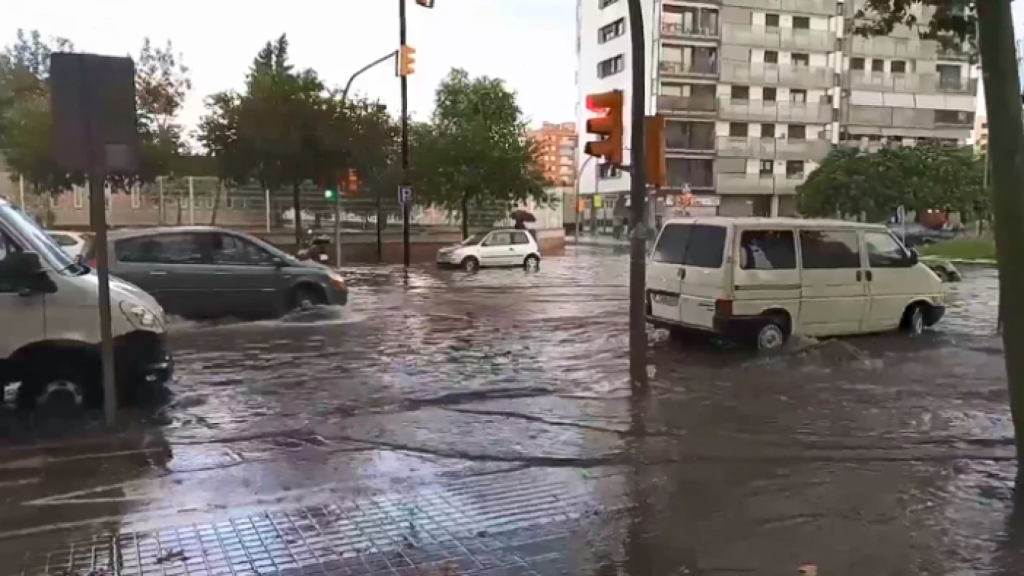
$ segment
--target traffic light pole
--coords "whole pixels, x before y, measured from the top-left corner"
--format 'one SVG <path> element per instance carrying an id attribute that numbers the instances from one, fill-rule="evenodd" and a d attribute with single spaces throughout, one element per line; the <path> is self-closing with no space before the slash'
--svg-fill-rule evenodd
<path id="1" fill-rule="evenodd" d="M 400 76 L 401 96 L 401 146 L 402 186 L 409 186 L 409 156 L 408 113 L 408 82 L 407 75 L 403 74 Z M 407 269 L 410 265 L 410 202 L 402 202 L 403 228 L 403 253 L 404 265 Z M 399 24 L 400 46 L 405 46 L 407 41 L 406 6 L 406 0 L 398 0 L 399 6 Z"/>
<path id="2" fill-rule="evenodd" d="M 646 164 L 644 155 L 645 141 L 645 107 L 646 99 L 645 54 L 646 50 L 641 0 L 628 0 L 628 19 L 630 23 L 632 80 L 631 99 L 631 189 L 630 193 L 632 230 L 630 237 L 629 337 L 629 367 L 631 386 L 634 395 L 645 395 L 648 391 L 645 288 L 647 226 L 645 222 L 646 190 Z"/>

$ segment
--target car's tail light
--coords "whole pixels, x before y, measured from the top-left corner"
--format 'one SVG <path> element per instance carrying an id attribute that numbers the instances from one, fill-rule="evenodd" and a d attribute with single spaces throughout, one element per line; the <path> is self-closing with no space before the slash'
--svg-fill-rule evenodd
<path id="1" fill-rule="evenodd" d="M 730 299 L 718 299 L 715 303 L 715 315 L 722 317 L 729 317 L 733 315 L 733 301 Z"/>

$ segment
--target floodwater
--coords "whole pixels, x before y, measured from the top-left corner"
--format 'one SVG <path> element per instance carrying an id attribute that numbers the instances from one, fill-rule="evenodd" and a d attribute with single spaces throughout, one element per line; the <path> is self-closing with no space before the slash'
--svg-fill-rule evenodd
<path id="1" fill-rule="evenodd" d="M 102 555 L 54 551 L 98 533 L 161 533 L 161 561 L 169 561 L 166 530 L 281 511 L 284 519 L 310 507 L 351 506 L 344 522 L 388 502 L 419 507 L 425 532 L 456 513 L 478 538 L 523 533 L 562 539 L 525 573 L 634 574 L 795 574 L 801 564 L 814 564 L 822 575 L 1023 573 L 1024 552 L 1010 496 L 1015 470 L 1001 344 L 995 333 L 997 292 L 995 272 L 969 268 L 946 318 L 936 330 L 914 340 L 896 334 L 798 346 L 800 350 L 770 360 L 712 346 L 683 346 L 652 329 L 648 361 L 652 392 L 645 400 L 630 400 L 627 373 L 627 255 L 611 249 L 581 247 L 545 261 L 539 274 L 507 269 L 470 275 L 423 268 L 366 267 L 350 270 L 351 307 L 311 311 L 276 322 L 215 325 L 175 323 L 173 338 L 179 369 L 171 399 L 158 407 L 126 414 L 121 434 L 102 434 L 87 426 L 31 442 L 13 433 L 0 454 L 0 558 L 26 557 L 0 573 L 70 573 Z M 415 525 L 390 513 L 391 524 Z"/>

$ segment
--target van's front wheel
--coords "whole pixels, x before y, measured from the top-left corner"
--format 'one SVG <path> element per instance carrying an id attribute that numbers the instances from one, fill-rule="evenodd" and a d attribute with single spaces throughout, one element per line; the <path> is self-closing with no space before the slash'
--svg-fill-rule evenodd
<path id="1" fill-rule="evenodd" d="M 52 366 L 37 366 L 21 384 L 18 392 L 17 403 L 19 407 L 58 417 L 69 417 L 88 409 L 101 406 L 103 393 L 101 382 L 95 366 L 90 363 L 80 363 L 61 365 L 57 363 Z"/>
<path id="2" fill-rule="evenodd" d="M 926 312 L 925 305 L 921 304 L 914 304 L 905 311 L 903 322 L 903 328 L 906 333 L 911 336 L 920 336 L 924 331 L 926 324 Z"/>

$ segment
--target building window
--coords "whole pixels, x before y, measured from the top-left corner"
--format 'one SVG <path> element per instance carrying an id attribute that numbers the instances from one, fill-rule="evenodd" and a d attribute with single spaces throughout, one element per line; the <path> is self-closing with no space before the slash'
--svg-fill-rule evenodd
<path id="1" fill-rule="evenodd" d="M 787 178 L 792 178 L 796 179 L 803 178 L 804 174 L 805 164 L 804 160 L 791 160 L 786 162 L 786 172 Z"/>
<path id="2" fill-rule="evenodd" d="M 780 16 L 777 14 L 765 14 L 765 27 L 771 27 L 778 28 L 780 23 Z"/>
<path id="3" fill-rule="evenodd" d="M 792 25 L 793 29 L 810 30 L 810 18 L 805 16 L 794 16 L 793 18 Z"/>
<path id="4" fill-rule="evenodd" d="M 620 55 L 604 60 L 598 63 L 597 68 L 598 78 L 604 78 L 615 74 L 624 70 L 624 55 Z"/>
<path id="5" fill-rule="evenodd" d="M 860 57 L 854 57 L 856 58 L 851 58 L 850 65 L 851 70 L 860 71 L 865 70 L 865 59 Z"/>
<path id="6" fill-rule="evenodd" d="M 807 103 L 807 91 L 803 89 L 791 89 L 790 94 L 790 102 L 795 103 Z"/>
<path id="7" fill-rule="evenodd" d="M 872 62 L 872 72 L 884 72 L 884 60 L 878 59 L 874 59 Z"/>
<path id="8" fill-rule="evenodd" d="M 598 0 L 599 9 L 603 9 L 619 1 L 617 0 Z"/>
<path id="9" fill-rule="evenodd" d="M 906 61 L 899 60 L 895 60 L 891 62 L 891 73 L 905 73 L 907 65 Z"/>
<path id="10" fill-rule="evenodd" d="M 792 53 L 792 63 L 794 66 L 807 67 L 809 66 L 809 54 L 803 53 Z"/>
<path id="11" fill-rule="evenodd" d="M 788 139 L 793 140 L 806 140 L 806 125 L 795 125 L 790 125 L 788 135 Z"/>
<path id="12" fill-rule="evenodd" d="M 766 102 L 775 102 L 777 98 L 777 89 L 773 87 L 764 87 L 763 90 L 763 94 L 762 99 Z"/>
<path id="13" fill-rule="evenodd" d="M 760 165 L 760 170 L 759 174 L 763 177 L 770 177 L 773 175 L 774 167 L 774 162 L 771 160 L 761 160 Z"/>
<path id="14" fill-rule="evenodd" d="M 775 138 L 776 125 L 774 124 L 761 124 L 761 138 Z"/>
<path id="15" fill-rule="evenodd" d="M 748 137 L 748 125 L 744 123 L 729 123 L 729 137 Z"/>
<path id="16" fill-rule="evenodd" d="M 731 86 L 731 100 L 749 100 L 749 92 L 750 90 L 748 86 Z"/>
<path id="17" fill-rule="evenodd" d="M 598 42 L 602 44 L 624 35 L 625 31 L 625 18 L 620 18 L 620 19 L 600 28 L 598 32 Z"/>
<path id="18" fill-rule="evenodd" d="M 778 60 L 779 53 L 776 51 L 764 51 L 764 63 L 777 64 Z"/>

